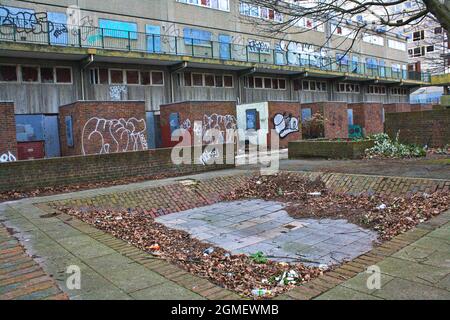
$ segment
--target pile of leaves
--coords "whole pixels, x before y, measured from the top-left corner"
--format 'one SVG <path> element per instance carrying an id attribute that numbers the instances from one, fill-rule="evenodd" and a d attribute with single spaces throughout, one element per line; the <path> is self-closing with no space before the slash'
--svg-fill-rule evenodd
<path id="1" fill-rule="evenodd" d="M 398 139 L 399 133 L 397 135 L 396 139 L 392 140 L 386 133 L 372 135 L 371 139 L 373 139 L 375 143 L 374 147 L 366 150 L 366 158 L 373 159 L 382 159 L 389 158 L 394 159 L 399 158 L 403 158 L 426 157 L 426 148 L 413 145 L 407 145 L 400 143 Z"/>
<path id="2" fill-rule="evenodd" d="M 297 285 L 322 275 L 322 270 L 315 267 L 307 267 L 300 263 L 292 264 L 279 263 L 266 259 L 262 253 L 257 253 L 251 257 L 244 255 L 233 255 L 225 250 L 192 238 L 187 232 L 170 229 L 161 224 L 155 222 L 150 215 L 136 211 L 99 210 L 92 208 L 87 208 L 82 210 L 66 208 L 59 209 L 99 229 L 109 233 L 143 250 L 168 261 L 191 273 L 208 279 L 218 285 L 236 292 L 246 297 L 258 298 L 252 292 L 255 288 L 268 290 L 270 294 L 265 297 L 272 297 L 287 291 Z M 293 274 L 296 278 L 292 279 Z"/>
<path id="3" fill-rule="evenodd" d="M 354 195 L 339 193 L 326 189 L 325 185 L 319 178 L 314 181 L 310 181 L 293 172 L 282 172 L 273 176 L 254 176 L 242 186 L 224 196 L 223 200 L 230 201 L 251 198 L 280 201 L 286 203 L 286 211 L 294 218 L 313 218 L 320 219 L 324 218 L 339 219 L 345 219 L 352 223 L 378 232 L 380 241 L 388 240 L 411 229 L 418 224 L 442 213 L 450 208 L 450 192 L 436 192 L 432 194 L 418 193 L 411 196 L 396 196 L 368 194 L 362 194 Z"/>
<path id="4" fill-rule="evenodd" d="M 450 155 L 450 144 L 444 147 L 440 148 L 429 148 L 427 149 L 427 153 L 433 155 Z"/>
<path id="5" fill-rule="evenodd" d="M 144 181 L 164 179 L 183 175 L 183 173 L 165 173 L 163 174 L 159 174 L 144 176 L 129 177 L 110 181 L 106 181 L 91 183 L 72 184 L 72 185 L 49 187 L 37 188 L 35 189 L 22 191 L 18 190 L 11 190 L 0 192 L 0 203 L 7 201 L 17 200 L 27 198 L 52 195 L 92 189 L 135 183 Z"/>

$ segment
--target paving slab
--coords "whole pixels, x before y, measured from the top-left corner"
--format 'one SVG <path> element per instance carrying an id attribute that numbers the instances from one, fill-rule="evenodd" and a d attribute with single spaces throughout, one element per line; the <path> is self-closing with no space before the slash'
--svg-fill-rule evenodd
<path id="1" fill-rule="evenodd" d="M 308 260 L 308 263 L 334 265 L 346 259 L 354 258 L 372 249 L 372 242 L 378 237 L 375 232 L 363 229 L 342 219 L 338 220 L 326 219 L 293 219 L 284 209 L 284 204 L 279 202 L 256 199 L 220 203 L 196 209 L 196 214 L 200 214 L 204 223 L 199 227 L 198 222 L 193 217 L 191 210 L 175 213 L 155 220 L 171 228 L 187 231 L 195 238 L 206 241 L 237 254 L 251 254 L 260 251 L 271 257 L 272 260 L 291 262 Z M 222 221 L 224 211 L 227 219 Z M 185 221 L 179 224 L 180 220 Z"/>

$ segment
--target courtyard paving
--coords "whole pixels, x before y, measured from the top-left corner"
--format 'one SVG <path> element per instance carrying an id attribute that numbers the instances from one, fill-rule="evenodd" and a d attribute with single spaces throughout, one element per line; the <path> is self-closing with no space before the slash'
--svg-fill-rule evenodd
<path id="1" fill-rule="evenodd" d="M 35 266 L 36 271 L 27 273 L 25 268 L 21 276 L 34 282 L 35 277 L 43 277 L 39 268 L 54 281 L 45 281 L 52 289 L 45 294 L 62 296 L 49 283 L 54 283 L 71 299 L 238 299 L 237 295 L 213 284 L 206 279 L 196 277 L 174 266 L 65 214 L 60 214 L 42 204 L 65 200 L 78 201 L 95 196 L 108 197 L 112 195 L 120 197 L 122 192 L 138 192 L 140 197 L 146 196 L 144 190 L 163 186 L 169 188 L 181 178 L 171 178 L 163 180 L 139 183 L 24 200 L 0 204 L 0 222 L 14 231 L 14 235 L 3 233 L 2 248 L 8 250 L 19 243 L 25 247 L 27 253 L 19 261 Z M 399 237 L 392 244 L 387 243 L 370 251 L 352 262 L 350 266 L 344 266 L 288 293 L 276 299 L 308 299 L 316 297 L 320 299 L 450 299 L 450 212 L 446 212 Z M 274 239 L 296 235 L 306 231 L 324 236 L 325 232 L 334 232 L 333 227 L 354 229 L 341 221 L 322 221 L 317 229 L 316 221 L 298 221 L 300 225 L 284 228 L 293 223 L 283 214 L 281 204 L 276 204 L 274 209 L 265 207 L 267 203 L 259 202 L 256 208 L 248 204 L 240 207 L 248 208 L 245 219 L 239 222 L 235 220 L 234 208 L 228 204 L 219 204 L 225 216 L 233 221 L 222 222 L 218 219 L 210 221 L 204 220 L 208 229 L 210 224 L 223 229 L 235 225 L 232 232 L 242 232 L 239 226 L 255 219 L 247 231 L 256 235 L 248 234 L 247 238 L 265 236 L 264 242 L 277 250 L 280 245 L 273 243 Z M 6 271 L 20 273 L 19 264 L 11 265 L 7 251 L 1 251 L 0 264 L 0 292 L 8 292 L 14 274 L 7 275 Z M 365 284 L 369 275 L 363 272 L 368 263 L 379 265 L 382 273 L 382 289 L 370 291 Z M 66 287 L 67 269 L 71 264 L 79 266 L 82 273 L 82 290 L 71 290 Z M 242 174 L 242 170 L 225 170 L 184 177 L 204 181 L 214 178 Z M 235 244 L 234 250 L 256 251 L 251 242 Z M 345 240 L 341 247 L 349 246 L 348 241 L 352 240 L 351 233 L 343 232 Z M 39 293 L 34 296 L 23 294 L 22 298 L 37 299 L 44 297 Z M 294 248 L 282 253 L 295 255 L 302 249 Z M 328 238 L 311 245 L 328 244 L 332 241 Z M 255 213 L 258 208 L 267 210 L 262 217 Z M 205 234 L 207 230 L 198 225 L 197 234 Z M 20 298 L 20 296 L 7 296 L 0 299 Z M 268 220 L 265 216 L 275 215 L 276 219 Z M 311 236 L 305 233 L 299 239 L 306 239 Z M 215 240 L 205 235 L 205 239 Z"/>
<path id="2" fill-rule="evenodd" d="M 173 229 L 186 231 L 199 240 L 206 241 L 212 244 L 230 251 L 234 254 L 242 254 L 250 255 L 258 252 L 262 252 L 273 260 L 288 262 L 303 262 L 310 265 L 334 265 L 346 260 L 350 260 L 372 249 L 372 242 L 377 239 L 377 233 L 361 228 L 344 220 L 338 220 L 324 219 L 320 220 L 310 219 L 294 219 L 285 211 L 282 203 L 272 201 L 256 200 L 225 202 L 159 217 L 155 220 Z"/>

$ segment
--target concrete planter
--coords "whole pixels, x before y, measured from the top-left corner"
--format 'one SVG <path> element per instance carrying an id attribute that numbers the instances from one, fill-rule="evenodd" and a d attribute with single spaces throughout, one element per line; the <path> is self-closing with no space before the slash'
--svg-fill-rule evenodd
<path id="1" fill-rule="evenodd" d="M 374 140 L 368 140 L 355 141 L 347 140 L 327 140 L 320 139 L 316 140 L 308 140 L 289 142 L 289 159 L 306 158 L 310 157 L 334 159 L 358 159 L 363 157 L 366 149 L 374 147 Z"/>

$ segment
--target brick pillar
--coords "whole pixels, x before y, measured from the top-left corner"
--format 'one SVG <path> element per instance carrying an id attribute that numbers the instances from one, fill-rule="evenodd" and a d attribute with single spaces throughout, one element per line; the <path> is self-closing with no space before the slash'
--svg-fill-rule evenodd
<path id="1" fill-rule="evenodd" d="M 16 127 L 15 120 L 15 111 L 13 102 L 0 102 L 0 162 L 11 162 L 16 161 L 18 157 L 17 154 Z"/>

